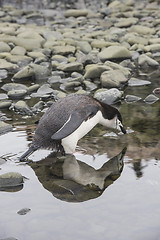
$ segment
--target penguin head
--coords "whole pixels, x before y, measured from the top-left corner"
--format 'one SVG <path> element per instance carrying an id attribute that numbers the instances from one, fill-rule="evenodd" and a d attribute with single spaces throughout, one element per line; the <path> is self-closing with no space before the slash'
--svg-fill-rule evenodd
<path id="1" fill-rule="evenodd" d="M 121 115 L 120 116 L 116 115 L 115 118 L 115 129 L 119 130 L 120 131 L 124 134 L 126 134 L 126 131 L 124 127 L 123 127 Z"/>

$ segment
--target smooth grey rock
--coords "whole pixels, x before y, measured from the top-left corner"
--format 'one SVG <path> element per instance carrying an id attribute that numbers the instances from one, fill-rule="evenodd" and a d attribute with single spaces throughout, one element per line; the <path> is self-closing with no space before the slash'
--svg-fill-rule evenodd
<path id="1" fill-rule="evenodd" d="M 146 103 L 151 104 L 152 104 L 159 100 L 159 98 L 152 94 L 151 94 L 147 96 L 144 100 Z"/>
<path id="2" fill-rule="evenodd" d="M 78 42 L 77 43 L 77 49 L 78 49 L 84 53 L 87 54 L 92 50 L 91 45 L 86 41 L 80 41 Z"/>
<path id="3" fill-rule="evenodd" d="M 1 101 L 0 104 L 0 109 L 2 109 L 9 108 L 11 105 L 12 104 L 11 101 Z"/>
<path id="4" fill-rule="evenodd" d="M 8 97 L 12 99 L 18 99 L 25 98 L 23 97 L 27 94 L 27 90 L 12 90 L 8 92 Z"/>
<path id="5" fill-rule="evenodd" d="M 0 135 L 3 134 L 8 133 L 6 132 L 12 131 L 12 125 L 4 122 L 2 121 L 0 121 Z"/>
<path id="6" fill-rule="evenodd" d="M 0 69 L 5 69 L 10 72 L 13 72 L 19 68 L 20 67 L 16 64 L 11 63 L 9 62 L 4 59 L 0 59 Z"/>
<path id="7" fill-rule="evenodd" d="M 66 12 L 64 14 L 65 17 L 74 17 L 87 16 L 88 14 L 88 10 L 86 9 L 68 9 L 70 10 L 66 10 Z"/>
<path id="8" fill-rule="evenodd" d="M 11 50 L 10 46 L 6 43 L 1 41 L 0 42 L 0 53 L 3 52 L 10 52 Z"/>
<path id="9" fill-rule="evenodd" d="M 155 34 L 155 29 L 153 28 L 141 25 L 135 25 L 131 27 L 130 30 L 131 32 L 135 32 L 142 35 L 150 35 Z"/>
<path id="10" fill-rule="evenodd" d="M 129 50 L 126 48 L 122 46 L 111 46 L 107 48 L 104 48 L 98 55 L 101 60 L 101 61 L 105 61 L 111 59 L 120 59 L 131 58 L 131 54 Z"/>
<path id="11" fill-rule="evenodd" d="M 14 73 L 13 79 L 18 80 L 27 80 L 28 79 L 29 80 L 34 78 L 34 73 L 35 75 L 34 70 L 34 69 L 29 66 L 31 65 L 29 65 L 25 67 L 19 71 L 15 74 Z"/>
<path id="12" fill-rule="evenodd" d="M 29 116 L 33 115 L 32 111 L 31 110 L 27 104 L 25 104 L 27 103 L 21 100 L 17 102 L 14 106 L 15 110 L 19 112 L 20 114 L 25 115 L 29 115 Z"/>
<path id="13" fill-rule="evenodd" d="M 20 173 L 16 172 L 10 172 L 0 175 L 0 188 L 7 187 L 13 187 L 18 186 L 23 184 L 23 177 Z"/>
<path id="14" fill-rule="evenodd" d="M 25 215 L 32 210 L 29 208 L 24 208 L 20 210 L 16 213 L 20 215 Z"/>
<path id="15" fill-rule="evenodd" d="M 151 82 L 147 80 L 143 80 L 135 78 L 130 78 L 128 82 L 128 86 L 132 86 L 130 87 L 137 86 L 142 86 L 151 84 Z"/>
<path id="16" fill-rule="evenodd" d="M 38 81 L 42 81 L 41 80 L 45 81 L 51 73 L 51 71 L 48 67 L 32 63 L 22 69 L 13 76 L 13 79 L 18 80 L 30 79 L 34 79 Z"/>
<path id="17" fill-rule="evenodd" d="M 136 102 L 140 100 L 141 100 L 141 98 L 134 95 L 126 95 L 125 100 L 127 103 L 131 103 Z"/>
<path id="18" fill-rule="evenodd" d="M 14 64 L 16 64 L 20 66 L 24 66 L 30 63 L 33 59 L 30 57 L 23 55 L 25 56 L 21 55 L 8 55 L 7 57 L 6 55 L 6 60 Z"/>
<path id="19" fill-rule="evenodd" d="M 35 84 L 30 86 L 27 88 L 27 91 L 28 93 L 33 92 L 38 90 L 40 86 L 39 84 Z"/>
<path id="20" fill-rule="evenodd" d="M 100 79 L 103 87 L 109 88 L 113 88 L 115 87 L 119 88 L 120 86 L 125 84 L 128 80 L 123 73 L 119 70 L 112 70 L 108 71 L 104 71 L 101 75 Z"/>
<path id="21" fill-rule="evenodd" d="M 104 71 L 111 70 L 111 68 L 105 65 L 93 64 L 90 65 L 86 67 L 86 71 L 84 77 L 86 79 L 91 79 L 100 78 L 101 75 Z"/>
<path id="22" fill-rule="evenodd" d="M 57 69 L 65 72 L 71 72 L 75 71 L 80 72 L 83 70 L 83 65 L 81 63 L 77 62 L 72 62 L 74 63 L 60 64 L 57 68 Z"/>
<path id="23" fill-rule="evenodd" d="M 141 67 L 146 68 L 148 66 L 155 67 L 159 66 L 159 63 L 155 60 L 148 56 L 144 54 L 141 54 L 138 59 L 138 63 Z"/>
<path id="24" fill-rule="evenodd" d="M 7 99 L 8 98 L 7 94 L 3 93 L 0 93 L 0 100 Z"/>
<path id="25" fill-rule="evenodd" d="M 22 47 L 18 46 L 15 46 L 11 51 L 10 53 L 13 55 L 20 55 L 24 56 L 26 52 L 26 49 Z"/>
<path id="26" fill-rule="evenodd" d="M 52 47 L 52 50 L 54 54 L 62 55 L 65 56 L 70 54 L 74 54 L 76 49 L 74 46 L 66 45 L 64 46 L 56 46 Z"/>
<path id="27" fill-rule="evenodd" d="M 51 88 L 49 84 L 43 84 L 38 90 L 36 93 L 32 93 L 31 96 L 34 97 L 43 97 L 44 95 L 48 95 L 52 94 L 54 90 Z"/>
<path id="28" fill-rule="evenodd" d="M 85 84 L 85 89 L 88 91 L 92 91 L 96 89 L 97 89 L 97 85 L 94 83 L 90 81 L 84 80 L 86 81 L 83 81 L 84 86 Z"/>
<path id="29" fill-rule="evenodd" d="M 3 79 L 7 78 L 8 74 L 6 70 L 2 69 L 4 70 L 0 70 L 0 80 Z"/>
<path id="30" fill-rule="evenodd" d="M 94 97 L 95 98 L 104 103 L 109 104 L 113 104 L 120 101 L 122 97 L 122 92 L 115 88 L 111 88 L 113 89 L 105 90 L 97 90 L 99 91 L 95 92 Z"/>
<path id="31" fill-rule="evenodd" d="M 32 111 L 35 112 L 36 112 L 43 109 L 44 105 L 44 102 L 42 101 L 37 102 L 32 108 Z"/>
<path id="32" fill-rule="evenodd" d="M 23 85 L 25 84 L 13 83 L 7 83 L 5 84 L 0 88 L 7 92 L 14 90 L 27 90 L 27 86 Z"/>

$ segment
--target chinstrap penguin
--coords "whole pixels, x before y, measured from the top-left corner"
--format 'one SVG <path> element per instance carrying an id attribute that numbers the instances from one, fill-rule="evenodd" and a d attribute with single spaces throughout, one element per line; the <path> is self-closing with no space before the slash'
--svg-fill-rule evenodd
<path id="1" fill-rule="evenodd" d="M 40 148 L 47 149 L 55 149 L 63 154 L 72 154 L 75 150 L 78 140 L 88 133 L 93 127 L 99 123 L 109 128 L 117 129 L 125 134 L 126 132 L 122 124 L 122 118 L 120 112 L 115 108 L 109 105 L 102 103 L 90 96 L 84 95 L 70 95 L 66 97 L 61 99 L 60 99 L 51 105 L 44 114 L 41 118 L 36 129 L 34 137 L 32 142 L 28 150 L 21 156 L 19 160 L 22 161 L 28 156 L 35 151 Z"/>

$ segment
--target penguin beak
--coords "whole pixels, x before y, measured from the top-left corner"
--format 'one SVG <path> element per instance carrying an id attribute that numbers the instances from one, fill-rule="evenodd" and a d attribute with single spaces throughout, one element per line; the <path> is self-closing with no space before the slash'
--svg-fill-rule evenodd
<path id="1" fill-rule="evenodd" d="M 120 128 L 123 134 L 126 134 L 126 131 L 124 127 L 120 125 Z"/>

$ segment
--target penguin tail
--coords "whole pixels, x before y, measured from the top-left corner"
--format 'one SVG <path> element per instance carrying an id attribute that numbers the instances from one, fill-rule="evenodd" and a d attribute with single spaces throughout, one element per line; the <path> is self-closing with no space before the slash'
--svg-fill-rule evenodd
<path id="1" fill-rule="evenodd" d="M 39 147 L 30 146 L 28 150 L 19 158 L 19 161 L 23 161 L 22 162 L 26 160 L 26 158 L 38 149 Z"/>

